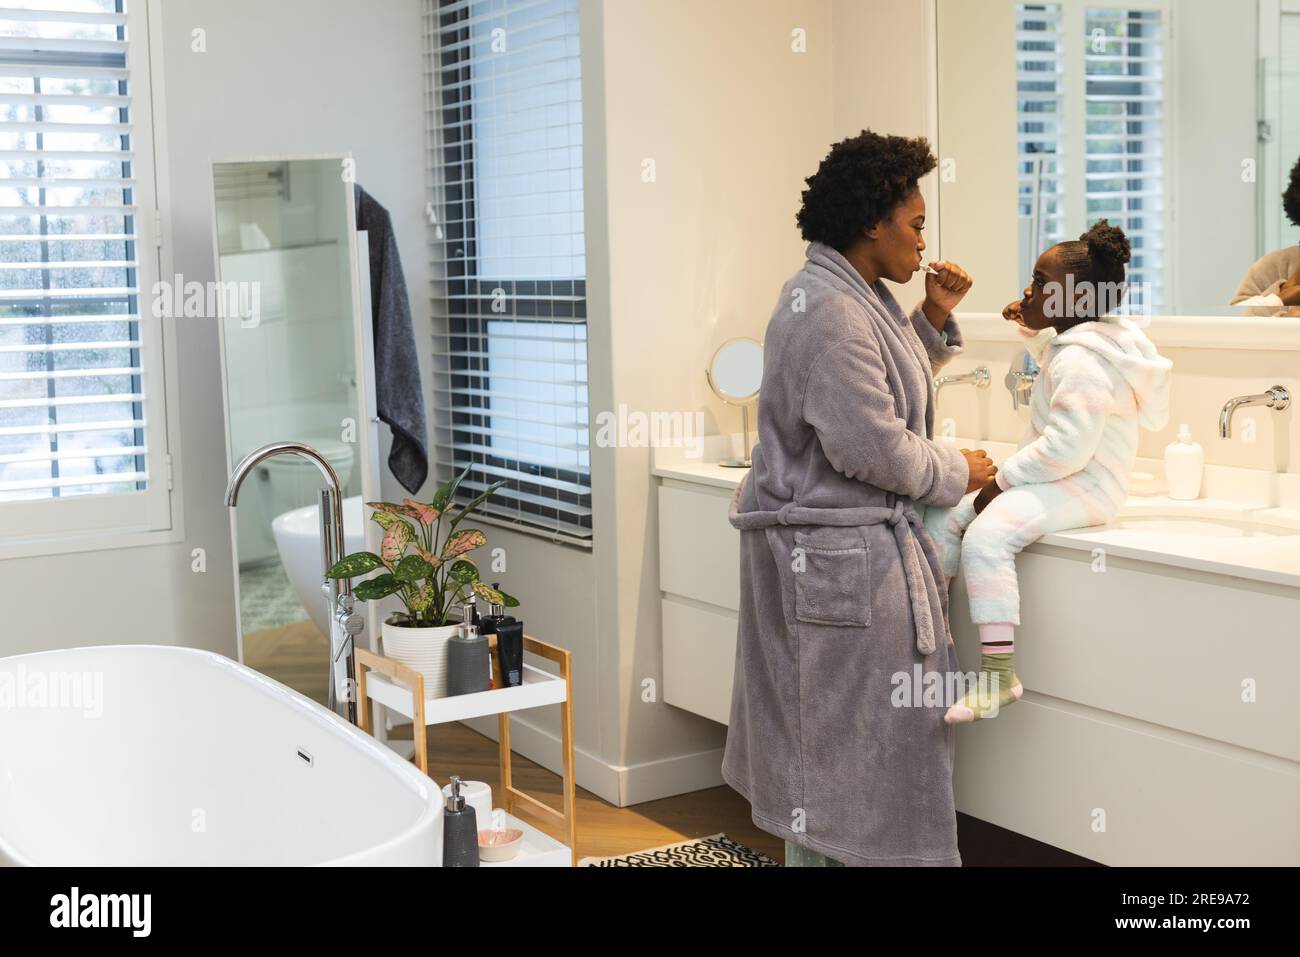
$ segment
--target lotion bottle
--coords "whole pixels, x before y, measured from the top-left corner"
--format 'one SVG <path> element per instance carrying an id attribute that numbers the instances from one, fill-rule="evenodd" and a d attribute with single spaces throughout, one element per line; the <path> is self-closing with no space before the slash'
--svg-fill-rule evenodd
<path id="1" fill-rule="evenodd" d="M 1177 500 L 1194 500 L 1199 497 L 1203 474 L 1204 458 L 1203 448 L 1192 440 L 1189 424 L 1180 424 L 1177 441 L 1169 444 L 1165 450 L 1165 467 L 1169 498 Z"/>
<path id="2" fill-rule="evenodd" d="M 442 867 L 479 867 L 478 832 L 475 809 L 468 805 L 461 791 L 462 782 L 457 775 L 450 778 L 451 793 L 446 797 L 443 819 L 443 854 Z"/>
<path id="3" fill-rule="evenodd" d="M 473 614 L 467 603 L 460 632 L 447 643 L 447 697 L 490 690 L 491 682 L 491 662 L 488 637 L 479 632 L 478 626 L 472 622 Z"/>

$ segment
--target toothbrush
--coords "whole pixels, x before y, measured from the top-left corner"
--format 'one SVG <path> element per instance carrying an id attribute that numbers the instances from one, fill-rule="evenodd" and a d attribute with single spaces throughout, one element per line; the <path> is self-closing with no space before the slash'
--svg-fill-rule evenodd
<path id="1" fill-rule="evenodd" d="M 922 267 L 924 271 L 930 275 L 939 275 L 939 270 L 934 269 L 932 265 L 927 264 Z"/>

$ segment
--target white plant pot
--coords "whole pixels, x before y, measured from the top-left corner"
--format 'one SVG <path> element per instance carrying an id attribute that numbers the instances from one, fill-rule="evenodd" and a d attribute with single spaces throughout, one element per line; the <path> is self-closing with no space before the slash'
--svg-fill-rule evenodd
<path id="1" fill-rule="evenodd" d="M 381 631 L 383 654 L 419 672 L 424 676 L 426 697 L 441 698 L 447 695 L 447 644 L 460 630 L 460 623 L 434 627 L 406 627 L 392 624 L 387 620 L 382 623 Z"/>

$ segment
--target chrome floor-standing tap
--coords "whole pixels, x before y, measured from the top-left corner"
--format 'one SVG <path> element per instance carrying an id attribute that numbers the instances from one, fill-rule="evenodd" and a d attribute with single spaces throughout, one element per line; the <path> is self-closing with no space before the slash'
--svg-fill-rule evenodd
<path id="1" fill-rule="evenodd" d="M 321 536 L 322 548 L 322 590 L 329 600 L 329 620 L 340 628 L 343 637 L 338 652 L 334 652 L 332 635 L 328 637 L 330 648 L 328 692 L 328 708 L 337 713 L 337 693 L 336 670 L 341 658 L 346 666 L 347 694 L 347 716 L 350 723 L 357 724 L 357 706 L 355 691 L 355 675 L 354 640 L 364 628 L 364 618 L 356 611 L 350 579 L 326 579 L 325 572 L 344 556 L 344 531 L 342 515 L 342 489 L 335 471 L 319 452 L 307 445 L 295 442 L 275 442 L 262 447 L 248 454 L 235 468 L 228 482 L 225 498 L 228 507 L 235 508 L 241 484 L 253 468 L 266 459 L 279 454 L 294 454 L 312 461 L 325 479 L 326 487 L 320 493 Z"/>

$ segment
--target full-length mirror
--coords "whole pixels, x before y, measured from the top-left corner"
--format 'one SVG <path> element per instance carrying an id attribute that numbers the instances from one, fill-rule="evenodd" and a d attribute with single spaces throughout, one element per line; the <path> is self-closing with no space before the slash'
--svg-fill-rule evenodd
<path id="1" fill-rule="evenodd" d="M 1014 0 L 938 0 L 939 126 L 941 225 L 944 254 L 958 256 L 979 280 L 965 304 L 972 311 L 998 312 L 1029 279 L 1037 255 L 1060 240 L 1073 239 L 1103 217 L 1126 232 L 1131 243 L 1129 309 L 1155 314 L 1300 316 L 1300 186 L 1291 186 L 1300 148 L 1300 7 L 1282 0 L 1170 0 L 1018 2 Z"/>
<path id="2" fill-rule="evenodd" d="M 358 382 L 368 323 L 355 322 L 358 274 L 355 259 L 353 188 L 343 175 L 343 158 L 218 163 L 213 166 L 217 263 L 222 299 L 222 340 L 229 464 L 271 441 L 296 441 L 314 448 L 333 469 L 342 487 L 349 551 L 359 549 L 360 507 L 366 460 L 363 398 Z M 242 655 L 245 663 L 324 703 L 328 694 L 329 604 L 321 589 L 322 563 L 318 513 L 322 476 L 313 462 L 295 455 L 276 455 L 259 464 L 242 486 L 234 520 Z"/>

